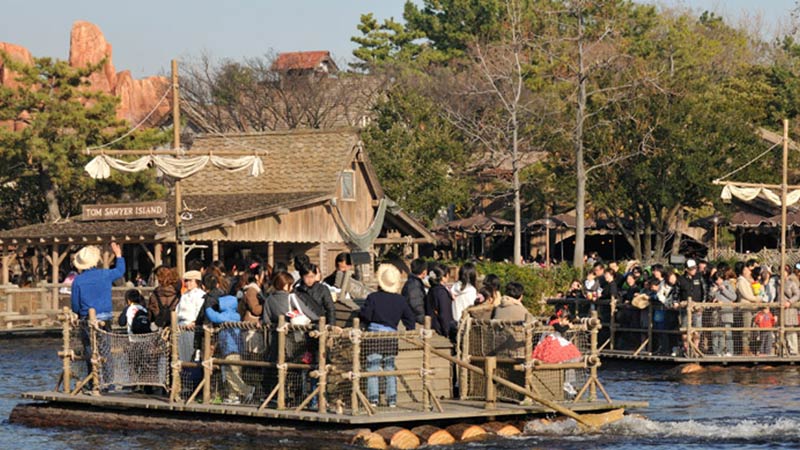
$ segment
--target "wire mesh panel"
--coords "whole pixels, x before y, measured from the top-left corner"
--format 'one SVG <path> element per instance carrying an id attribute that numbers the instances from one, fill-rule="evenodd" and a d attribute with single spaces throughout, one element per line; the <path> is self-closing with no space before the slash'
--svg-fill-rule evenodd
<path id="1" fill-rule="evenodd" d="M 176 340 L 178 345 L 178 359 L 182 365 L 179 374 L 179 390 L 177 394 L 177 398 L 184 401 L 189 400 L 192 394 L 200 384 L 203 378 L 203 372 L 201 356 L 201 349 L 197 342 L 202 342 L 202 336 L 203 330 L 199 328 L 183 326 L 176 326 L 177 334 Z"/>
<path id="2" fill-rule="evenodd" d="M 89 326 L 86 320 L 78 320 L 76 315 L 75 319 L 71 321 L 70 344 L 70 348 L 74 355 L 70 363 L 70 369 L 71 375 L 76 385 L 91 373 L 91 345 L 89 339 Z"/>
<path id="3" fill-rule="evenodd" d="M 99 330 L 95 330 L 99 356 L 101 357 L 100 383 L 102 387 L 117 386 L 167 386 L 167 371 L 170 352 L 167 333 L 157 332 L 142 334 L 124 334 Z"/>

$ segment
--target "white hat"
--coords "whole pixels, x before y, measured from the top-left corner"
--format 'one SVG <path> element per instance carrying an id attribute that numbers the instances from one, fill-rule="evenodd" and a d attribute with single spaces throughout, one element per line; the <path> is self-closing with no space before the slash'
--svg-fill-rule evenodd
<path id="1" fill-rule="evenodd" d="M 101 256 L 99 248 L 95 246 L 84 246 L 75 256 L 73 262 L 74 265 L 78 270 L 83 271 L 97 266 Z"/>
<path id="2" fill-rule="evenodd" d="M 378 269 L 376 275 L 379 287 L 383 291 L 396 294 L 400 292 L 402 287 L 400 278 L 401 278 L 399 270 L 394 265 L 388 264 L 381 264 Z"/>
<path id="3" fill-rule="evenodd" d="M 192 280 L 201 281 L 202 277 L 201 272 L 196 270 L 186 271 L 183 277 L 184 280 Z"/>
<path id="4" fill-rule="evenodd" d="M 697 267 L 697 264 L 695 260 L 693 259 L 688 259 L 686 262 L 686 267 L 687 269 L 691 269 Z"/>

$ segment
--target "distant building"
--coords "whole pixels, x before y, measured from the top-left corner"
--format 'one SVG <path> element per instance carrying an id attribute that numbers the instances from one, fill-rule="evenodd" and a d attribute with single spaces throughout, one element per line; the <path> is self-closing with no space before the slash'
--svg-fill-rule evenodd
<path id="1" fill-rule="evenodd" d="M 302 75 L 314 73 L 321 74 L 334 74 L 338 72 L 338 68 L 331 56 L 330 51 L 305 51 L 301 52 L 287 52 L 278 54 L 271 67 L 272 71 L 283 72 L 295 75 Z"/>

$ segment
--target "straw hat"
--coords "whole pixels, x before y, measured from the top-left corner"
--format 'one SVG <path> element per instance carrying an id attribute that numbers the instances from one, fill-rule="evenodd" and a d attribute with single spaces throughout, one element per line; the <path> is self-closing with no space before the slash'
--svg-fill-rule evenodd
<path id="1" fill-rule="evenodd" d="M 200 273 L 201 272 L 196 270 L 186 271 L 183 277 L 184 280 L 194 280 L 199 282 L 202 278 L 202 274 Z"/>
<path id="2" fill-rule="evenodd" d="M 645 309 L 650 305 L 650 300 L 647 294 L 642 293 L 634 296 L 634 297 L 631 303 L 632 306 L 639 309 Z"/>
<path id="3" fill-rule="evenodd" d="M 378 269 L 376 275 L 379 287 L 383 291 L 396 294 L 400 292 L 402 287 L 401 284 L 401 278 L 399 270 L 394 266 L 390 264 L 381 264 Z"/>
<path id="4" fill-rule="evenodd" d="M 99 248 L 95 246 L 84 246 L 75 256 L 73 262 L 74 265 L 78 270 L 83 271 L 97 266 L 101 256 Z"/>
<path id="5" fill-rule="evenodd" d="M 639 266 L 641 265 L 640 261 L 636 260 L 631 260 L 626 263 L 625 272 L 626 273 L 630 273 L 633 269 L 634 267 Z"/>

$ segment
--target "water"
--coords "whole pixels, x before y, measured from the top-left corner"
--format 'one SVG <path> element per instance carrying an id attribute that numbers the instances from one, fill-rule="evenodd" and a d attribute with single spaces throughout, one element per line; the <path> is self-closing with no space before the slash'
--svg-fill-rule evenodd
<path id="1" fill-rule="evenodd" d="M 580 449 L 589 448 L 642 449 L 671 449 L 675 448 L 718 449 L 797 448 L 800 438 L 800 369 L 792 366 L 774 369 L 761 367 L 756 369 L 733 368 L 711 373 L 676 376 L 665 366 L 631 369 L 631 365 L 608 364 L 600 374 L 612 398 L 648 401 L 651 407 L 636 411 L 643 416 L 628 417 L 596 434 L 581 433 L 572 421 L 543 425 L 536 421 L 529 423 L 526 437 L 453 446 L 462 449 Z M 208 449 L 217 448 L 246 449 L 255 446 L 277 449 L 298 449 L 308 447 L 307 442 L 287 440 L 257 441 L 246 436 L 204 436 L 146 432 L 49 429 L 35 429 L 9 424 L 5 419 L 0 426 L 0 449 L 63 449 Z M 60 361 L 55 357 L 60 341 L 56 339 L 0 340 L 0 418 L 7 419 L 21 391 L 52 389 L 60 370 Z M 347 447 L 323 444 L 314 446 L 319 450 Z"/>

